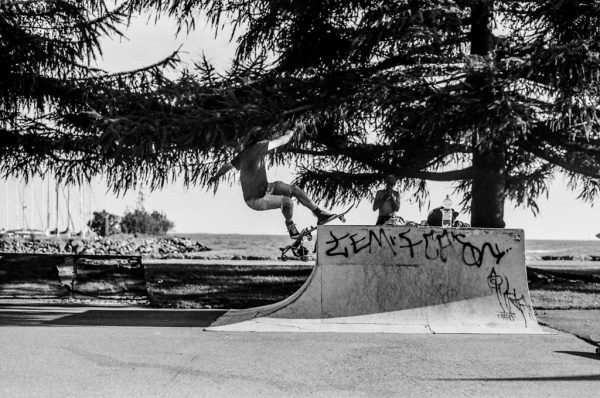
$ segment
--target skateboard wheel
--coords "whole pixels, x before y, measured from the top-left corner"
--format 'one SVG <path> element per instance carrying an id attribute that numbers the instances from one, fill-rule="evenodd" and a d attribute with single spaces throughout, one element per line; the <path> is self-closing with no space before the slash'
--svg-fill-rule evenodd
<path id="1" fill-rule="evenodd" d="M 596 354 L 600 355 L 600 348 L 596 348 Z"/>
<path id="2" fill-rule="evenodd" d="M 281 261 L 286 261 L 287 260 L 287 256 L 283 255 L 281 257 Z"/>
<path id="3" fill-rule="evenodd" d="M 346 223 L 346 219 L 343 215 L 342 217 L 341 215 L 340 220 L 341 221 L 344 223 Z"/>
<path id="4" fill-rule="evenodd" d="M 308 256 L 304 255 L 305 256 L 301 256 L 301 260 L 305 262 L 308 261 Z"/>
<path id="5" fill-rule="evenodd" d="M 307 235 L 307 239 L 308 241 L 312 241 L 312 237 L 313 239 L 312 235 Z"/>

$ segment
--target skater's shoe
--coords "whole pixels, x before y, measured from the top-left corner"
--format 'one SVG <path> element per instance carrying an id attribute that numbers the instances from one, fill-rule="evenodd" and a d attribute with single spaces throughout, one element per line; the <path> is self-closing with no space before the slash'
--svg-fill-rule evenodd
<path id="1" fill-rule="evenodd" d="M 314 210 L 314 214 L 317 218 L 317 225 L 322 225 L 336 218 L 337 215 L 318 209 Z"/>
<path id="2" fill-rule="evenodd" d="M 289 235 L 291 239 L 295 239 L 299 238 L 301 234 L 300 233 L 294 223 L 286 223 Z"/>

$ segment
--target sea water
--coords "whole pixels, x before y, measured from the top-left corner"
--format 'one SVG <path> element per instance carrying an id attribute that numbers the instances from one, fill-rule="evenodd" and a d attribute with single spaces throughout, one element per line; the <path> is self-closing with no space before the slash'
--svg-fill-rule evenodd
<path id="1" fill-rule="evenodd" d="M 211 249 L 216 254 L 227 256 L 248 256 L 269 257 L 276 258 L 280 253 L 279 247 L 283 247 L 291 242 L 290 238 L 285 235 L 257 235 L 223 234 L 194 233 L 196 234 L 175 234 L 179 236 L 184 236 L 198 241 Z M 571 240 L 526 240 L 526 259 L 540 259 L 544 256 L 571 256 L 575 259 L 585 259 L 591 256 L 600 256 L 600 239 L 583 241 Z M 312 251 L 314 242 L 308 242 L 308 247 Z"/>

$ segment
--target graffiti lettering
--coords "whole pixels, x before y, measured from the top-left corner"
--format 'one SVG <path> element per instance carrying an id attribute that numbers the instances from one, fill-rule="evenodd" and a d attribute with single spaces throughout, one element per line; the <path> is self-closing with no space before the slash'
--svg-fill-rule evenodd
<path id="1" fill-rule="evenodd" d="M 326 242 L 326 244 L 334 243 L 333 244 L 335 245 L 327 250 L 326 251 L 326 255 L 331 256 L 343 256 L 347 258 L 348 256 L 348 251 L 347 247 L 344 247 L 342 251 L 335 252 L 339 245 L 339 242 L 344 239 L 348 237 L 350 234 L 348 233 L 343 236 L 339 238 L 334 235 L 330 230 L 330 235 L 332 239 L 332 240 Z"/>
<path id="2" fill-rule="evenodd" d="M 391 251 L 393 255 L 397 255 L 399 249 L 408 249 L 411 258 L 415 257 L 414 248 L 419 246 L 424 241 L 413 242 L 407 235 L 411 230 L 402 231 L 396 236 L 391 236 L 386 233 L 385 229 L 382 228 L 378 230 L 370 230 L 367 235 L 361 235 L 357 233 L 352 234 L 348 233 L 342 236 L 337 236 L 331 231 L 329 231 L 331 239 L 325 242 L 329 246 L 324 253 L 328 256 L 343 256 L 347 258 L 351 254 L 356 254 L 366 249 L 371 253 L 374 247 L 387 248 Z"/>
<path id="3" fill-rule="evenodd" d="M 410 229 L 407 230 L 399 233 L 398 236 L 400 239 L 406 242 L 406 245 L 400 245 L 399 248 L 404 249 L 402 248 L 407 248 L 409 249 L 409 253 L 411 258 L 414 258 L 414 249 L 412 249 L 422 243 L 422 239 L 414 243 L 412 241 L 410 238 L 406 236 L 410 231 Z"/>
<path id="4" fill-rule="evenodd" d="M 362 246 L 358 246 L 359 243 L 366 240 L 366 237 L 361 237 L 358 241 L 354 239 L 358 234 L 353 234 L 349 236 L 352 243 L 353 253 L 358 253 L 363 250 L 367 248 L 370 248 L 370 242 L 368 243 L 363 244 Z"/>
<path id="5" fill-rule="evenodd" d="M 526 327 L 527 325 L 527 318 L 525 312 L 527 312 L 529 316 L 531 316 L 530 311 L 531 307 L 527 303 L 523 294 L 519 298 L 514 288 L 511 293 L 508 289 L 508 283 L 507 285 L 507 290 L 503 293 L 504 299 L 508 302 L 516 309 L 520 312 L 524 320 Z"/>
<path id="6" fill-rule="evenodd" d="M 433 260 L 439 258 L 443 262 L 447 262 L 447 254 L 445 249 L 449 247 L 453 247 L 452 237 L 446 229 L 441 233 L 436 233 L 432 230 L 431 232 L 422 234 L 425 240 L 425 254 L 426 258 Z M 430 247 L 432 247 L 436 250 L 434 255 L 430 255 Z"/>
<path id="7" fill-rule="evenodd" d="M 369 253 L 371 253 L 371 247 L 373 240 L 374 239 L 381 248 L 384 240 L 388 245 L 394 255 L 398 254 L 394 251 L 394 243 L 395 243 L 393 239 L 392 238 L 391 242 L 383 228 L 380 229 L 379 230 L 379 237 L 377 237 L 376 233 L 372 230 L 369 231 Z"/>
<path id="8" fill-rule="evenodd" d="M 489 287 L 496 296 L 500 306 L 501 310 L 498 314 L 499 318 L 507 320 L 514 321 L 516 313 L 512 310 L 517 310 L 522 316 L 526 327 L 527 325 L 527 316 L 531 316 L 530 308 L 525 299 L 524 295 L 517 296 L 516 289 L 513 288 L 511 293 L 509 280 L 504 276 L 498 275 L 494 267 L 492 267 L 491 271 L 487 278 Z M 503 285 L 505 287 L 504 292 L 502 289 Z"/>
<path id="9" fill-rule="evenodd" d="M 422 234 L 425 239 L 425 254 L 426 258 L 431 260 L 436 259 L 439 257 L 439 250 L 435 248 L 435 255 L 430 255 L 430 247 L 434 245 L 433 241 L 434 243 L 433 237 L 434 231 L 429 232 L 431 233 Z"/>
<path id="10" fill-rule="evenodd" d="M 361 252 L 366 249 L 371 254 L 374 248 L 388 248 L 394 256 L 398 255 L 403 249 L 407 249 L 411 258 L 415 257 L 415 249 L 422 245 L 425 257 L 430 260 L 439 260 L 446 263 L 451 250 L 461 254 L 463 263 L 468 266 L 474 266 L 480 268 L 483 264 L 485 258 L 488 254 L 495 260 L 495 264 L 499 264 L 501 260 L 512 248 L 503 250 L 496 244 L 485 242 L 479 247 L 467 240 L 466 234 L 444 230 L 440 232 L 433 230 L 422 234 L 423 238 L 413 242 L 409 235 L 411 228 L 391 235 L 383 228 L 369 230 L 366 234 L 354 233 L 348 233 L 339 237 L 330 231 L 331 240 L 325 243 L 332 246 L 325 251 L 327 256 L 342 256 L 347 257 Z"/>
<path id="11" fill-rule="evenodd" d="M 494 247 L 488 242 L 484 243 L 480 249 L 471 243 L 464 240 L 465 236 L 464 234 L 457 233 L 453 235 L 454 239 L 458 241 L 462 246 L 462 257 L 465 264 L 469 266 L 477 266 L 478 268 L 482 266 L 484 256 L 486 248 L 487 248 L 491 256 L 495 258 L 497 264 L 499 264 L 501 260 L 507 252 L 511 250 L 512 248 L 502 251 L 496 243 Z"/>

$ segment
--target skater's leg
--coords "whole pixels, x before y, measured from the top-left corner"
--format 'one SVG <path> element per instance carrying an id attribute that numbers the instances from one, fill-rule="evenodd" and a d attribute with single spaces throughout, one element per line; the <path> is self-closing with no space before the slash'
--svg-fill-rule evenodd
<path id="1" fill-rule="evenodd" d="M 299 186 L 292 184 L 288 184 L 278 181 L 273 183 L 273 194 L 285 197 L 295 197 L 304 206 L 311 210 L 317 219 L 319 225 L 326 223 L 335 217 L 335 215 L 326 211 L 321 210 Z"/>
<path id="2" fill-rule="evenodd" d="M 267 194 L 262 198 L 258 199 L 250 200 L 246 202 L 249 206 L 255 210 L 262 211 L 275 209 L 280 208 L 286 220 L 286 224 L 292 222 L 293 214 L 293 202 L 290 197 L 281 195 Z"/>
<path id="3" fill-rule="evenodd" d="M 286 196 L 281 195 L 282 200 L 282 204 L 281 209 L 284 216 L 285 220 L 286 227 L 291 238 L 295 239 L 300 236 L 300 233 L 295 225 L 293 221 L 293 203 L 292 199 Z"/>
<path id="4" fill-rule="evenodd" d="M 248 200 L 245 202 L 255 210 L 262 211 L 280 208 L 284 216 L 286 227 L 291 238 L 295 239 L 300 235 L 293 221 L 293 202 L 291 198 L 287 196 L 268 194 L 261 198 Z"/>
<path id="5" fill-rule="evenodd" d="M 281 210 L 283 214 L 286 221 L 286 224 L 290 224 L 293 223 L 293 202 L 289 197 L 285 196 L 281 196 L 282 203 L 281 206 Z"/>
<path id="6" fill-rule="evenodd" d="M 301 204 L 309 209 L 309 210 L 314 211 L 317 209 L 317 206 L 312 200 L 301 188 L 296 185 L 292 184 L 288 184 L 278 181 L 274 183 L 273 195 L 282 195 L 288 197 L 295 197 Z"/>

